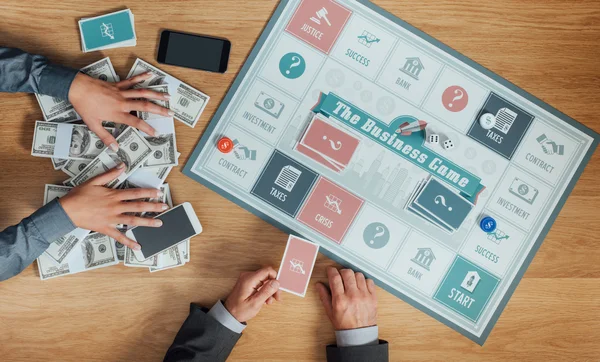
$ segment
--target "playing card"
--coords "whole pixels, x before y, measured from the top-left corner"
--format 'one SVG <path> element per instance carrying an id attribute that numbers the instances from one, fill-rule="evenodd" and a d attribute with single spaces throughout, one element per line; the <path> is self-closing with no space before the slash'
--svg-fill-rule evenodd
<path id="1" fill-rule="evenodd" d="M 307 240 L 291 235 L 290 234 L 278 273 L 277 279 L 280 283 L 280 289 L 299 296 L 304 297 L 306 292 L 318 252 L 319 246 Z"/>
<path id="2" fill-rule="evenodd" d="M 361 140 L 321 119 L 317 116 L 315 116 L 301 139 L 299 143 L 305 146 L 340 165 L 347 166 L 355 152 Z"/>
<path id="3" fill-rule="evenodd" d="M 456 230 L 460 227 L 474 206 L 474 205 L 462 197 L 445 186 L 439 181 L 431 177 L 427 184 L 416 198 L 413 207 L 417 205 L 423 210 L 440 220 L 448 227 Z"/>
<path id="4" fill-rule="evenodd" d="M 130 9 L 124 10 L 92 18 L 80 20 L 79 25 L 83 46 L 83 51 L 86 52 L 120 46 L 135 45 L 136 37 L 133 20 L 133 16 Z"/>
<path id="5" fill-rule="evenodd" d="M 302 144 L 298 143 L 296 146 L 296 150 L 317 162 L 325 166 L 338 173 L 345 169 L 345 166 L 339 164 L 334 161 L 327 158 L 318 152 L 311 148 Z"/>

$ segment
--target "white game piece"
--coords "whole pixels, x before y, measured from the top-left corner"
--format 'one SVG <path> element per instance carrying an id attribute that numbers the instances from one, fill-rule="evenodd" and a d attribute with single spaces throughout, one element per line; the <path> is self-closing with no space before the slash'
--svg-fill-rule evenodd
<path id="1" fill-rule="evenodd" d="M 449 139 L 443 142 L 443 144 L 444 148 L 447 150 L 453 149 L 454 147 L 454 146 L 453 142 Z"/>
<path id="2" fill-rule="evenodd" d="M 429 137 L 429 143 L 434 144 L 439 144 L 439 135 L 433 134 L 432 133 Z"/>
<path id="3" fill-rule="evenodd" d="M 485 113 L 480 117 L 479 122 L 480 126 L 484 129 L 488 130 L 494 127 L 496 122 L 496 119 L 494 115 L 490 113 Z"/>

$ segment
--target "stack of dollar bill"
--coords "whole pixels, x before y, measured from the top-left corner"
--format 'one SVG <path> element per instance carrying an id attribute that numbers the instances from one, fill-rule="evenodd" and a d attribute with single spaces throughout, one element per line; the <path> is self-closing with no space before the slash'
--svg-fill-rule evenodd
<path id="1" fill-rule="evenodd" d="M 138 116 L 157 130 L 156 136 L 150 136 L 134 128 L 113 123 L 109 121 L 103 123 L 106 130 L 115 135 L 120 150 L 115 152 L 105 146 L 98 136 L 84 124 L 72 105 L 66 100 L 36 95 L 38 102 L 43 113 L 44 121 L 36 121 L 31 152 L 33 156 L 51 158 L 54 168 L 65 173 L 69 178 L 60 185 L 46 185 L 44 203 L 65 195 L 73 188 L 115 167 L 121 163 L 125 163 L 125 170 L 120 177 L 105 186 L 113 188 L 154 188 L 163 190 L 164 200 L 147 200 L 154 202 L 164 202 L 172 206 L 169 186 L 165 181 L 173 167 L 177 166 L 180 154 L 177 150 L 174 119 L 139 111 Z M 77 229 L 52 243 L 46 252 L 38 258 L 38 268 L 42 280 L 113 265 L 123 261 L 125 266 L 136 267 L 148 267 L 151 273 L 184 265 L 189 259 L 189 239 L 150 259 L 138 261 L 130 250 L 109 237 L 89 230 Z M 151 101 L 161 106 L 173 110 L 177 119 L 190 127 L 195 126 L 209 99 L 206 95 L 138 58 L 129 73 L 128 78 L 146 72 L 151 72 L 153 76 L 137 86 L 172 95 L 169 101 Z M 110 82 L 120 81 L 109 58 L 105 58 L 81 69 L 83 73 L 98 79 Z M 152 217 L 157 216 L 143 213 L 142 217 Z M 127 226 L 123 225 L 121 230 L 126 232 Z"/>

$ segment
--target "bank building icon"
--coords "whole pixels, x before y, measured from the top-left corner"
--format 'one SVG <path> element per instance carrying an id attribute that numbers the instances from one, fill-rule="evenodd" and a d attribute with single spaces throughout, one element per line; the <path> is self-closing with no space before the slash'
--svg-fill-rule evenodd
<path id="1" fill-rule="evenodd" d="M 404 65 L 400 70 L 409 76 L 415 79 L 415 80 L 419 80 L 419 77 L 420 73 L 424 68 L 424 66 L 419 57 L 407 57 Z"/>
<path id="2" fill-rule="evenodd" d="M 411 261 L 412 261 L 418 265 L 429 271 L 431 266 L 432 262 L 436 259 L 435 256 L 430 248 L 417 248 L 418 251 L 416 255 Z"/>

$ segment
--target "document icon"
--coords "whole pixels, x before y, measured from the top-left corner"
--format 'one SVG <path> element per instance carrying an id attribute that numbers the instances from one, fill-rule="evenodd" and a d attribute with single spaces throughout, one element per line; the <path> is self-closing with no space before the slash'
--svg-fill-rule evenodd
<path id="1" fill-rule="evenodd" d="M 301 171 L 290 165 L 287 165 L 282 168 L 280 172 L 275 181 L 275 184 L 280 187 L 289 192 L 291 192 L 299 178 L 302 173 Z"/>
<path id="2" fill-rule="evenodd" d="M 496 122 L 494 128 L 506 134 L 507 134 L 517 117 L 517 113 L 507 108 L 501 108 L 496 115 Z"/>

